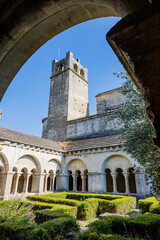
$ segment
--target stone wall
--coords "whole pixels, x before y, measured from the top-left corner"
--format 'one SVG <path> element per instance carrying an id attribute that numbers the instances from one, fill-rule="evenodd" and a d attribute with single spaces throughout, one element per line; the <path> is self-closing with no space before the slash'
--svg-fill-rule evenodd
<path id="1" fill-rule="evenodd" d="M 116 123 L 116 119 L 112 120 L 108 120 L 108 113 L 104 113 L 102 114 L 98 114 L 83 118 L 77 119 L 72 121 L 68 121 L 67 124 L 67 139 L 82 139 L 86 138 L 103 136 L 107 135 L 111 135 L 116 134 L 120 132 L 120 125 L 117 125 Z"/>

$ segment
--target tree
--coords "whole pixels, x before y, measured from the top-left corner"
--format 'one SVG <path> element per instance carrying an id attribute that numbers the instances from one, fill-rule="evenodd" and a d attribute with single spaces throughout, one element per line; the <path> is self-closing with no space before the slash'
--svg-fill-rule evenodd
<path id="1" fill-rule="evenodd" d="M 126 99 L 126 101 L 124 105 L 121 109 L 117 110 L 111 118 L 116 118 L 118 124 L 121 124 L 122 129 L 121 139 L 123 140 L 126 151 L 128 153 L 141 164 L 144 168 L 147 175 L 147 181 L 152 183 L 151 193 L 155 195 L 160 196 L 160 149 L 156 146 L 154 144 L 152 140 L 155 135 L 154 130 L 146 114 L 146 108 L 147 106 L 143 99 L 141 92 L 137 89 L 135 85 L 131 80 L 127 73 L 122 71 L 116 75 L 126 80 L 121 89 L 120 88 L 120 93 L 123 94 Z"/>

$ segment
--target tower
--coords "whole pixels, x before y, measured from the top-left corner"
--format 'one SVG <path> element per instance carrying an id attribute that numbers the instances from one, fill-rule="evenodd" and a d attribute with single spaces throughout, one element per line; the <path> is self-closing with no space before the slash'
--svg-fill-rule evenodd
<path id="1" fill-rule="evenodd" d="M 67 139 L 67 121 L 88 116 L 88 88 L 87 69 L 81 65 L 79 59 L 75 60 L 73 56 L 72 52 L 67 52 L 65 58 L 59 61 L 55 60 L 52 63 L 52 68 L 50 90 L 50 95 L 49 104 L 48 117 L 42 120 L 43 126 L 42 137 L 45 138 L 58 141 L 63 141 Z"/>

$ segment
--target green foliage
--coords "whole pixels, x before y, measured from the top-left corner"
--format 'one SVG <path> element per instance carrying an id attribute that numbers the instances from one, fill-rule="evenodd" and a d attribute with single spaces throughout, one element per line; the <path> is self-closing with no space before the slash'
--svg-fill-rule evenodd
<path id="1" fill-rule="evenodd" d="M 44 195 L 33 195 L 35 196 L 30 196 L 26 198 L 33 201 L 35 201 L 44 202 L 56 204 L 62 204 L 72 206 L 79 206 L 80 204 L 80 202 L 76 200 L 64 199 L 51 197 L 54 195 L 50 196 L 52 195 L 48 196 Z"/>
<path id="2" fill-rule="evenodd" d="M 126 237 L 119 235 L 115 235 L 107 234 L 109 235 L 95 233 L 95 232 L 86 231 L 86 232 L 80 235 L 79 236 L 77 239 L 78 240 L 141 240 L 138 238 Z"/>
<path id="3" fill-rule="evenodd" d="M 30 238 L 29 236 L 32 230 L 34 230 L 35 226 L 33 225 L 22 222 L 23 223 L 19 222 L 6 221 L 6 222 L 0 224 L 0 239 L 3 240 L 29 240 Z"/>
<path id="4" fill-rule="evenodd" d="M 149 211 L 152 213 L 160 214 L 160 202 L 157 201 L 157 203 L 154 203 L 150 206 Z"/>
<path id="5" fill-rule="evenodd" d="M 30 240 L 42 240 L 40 239 L 47 240 L 52 240 L 50 239 L 59 240 L 63 240 L 67 239 L 67 237 L 68 233 L 73 232 L 77 232 L 79 231 L 79 227 L 74 218 L 68 217 L 64 217 L 66 218 L 58 218 L 51 220 L 48 221 L 41 224 L 34 230 L 33 231 L 30 236 Z"/>
<path id="6" fill-rule="evenodd" d="M 119 77 L 126 79 L 126 81 L 119 92 L 125 96 L 126 102 L 122 109 L 116 111 L 110 119 L 116 118 L 116 124 L 121 125 L 122 127 L 122 135 L 121 137 L 124 142 L 124 146 L 127 152 L 143 166 L 146 172 L 148 177 L 148 182 L 152 182 L 152 190 L 153 194 L 156 193 L 158 198 L 160 195 L 160 149 L 156 146 L 154 144 L 152 140 L 155 136 L 154 130 L 146 114 L 146 108 L 147 106 L 143 99 L 141 92 L 139 91 L 131 80 L 127 73 L 121 72 L 115 75 Z"/>
<path id="7" fill-rule="evenodd" d="M 64 216 L 68 217 L 70 215 L 64 215 L 64 213 L 58 212 L 59 211 L 55 212 L 51 209 L 45 209 L 43 210 L 39 210 L 35 211 L 36 216 L 35 220 L 37 224 L 40 224 L 49 220 L 50 220 L 61 217 L 66 217 Z"/>
<path id="8" fill-rule="evenodd" d="M 139 209 L 140 209 L 142 213 L 149 212 L 150 206 L 154 203 L 158 203 L 158 202 L 155 197 L 150 197 L 148 198 L 139 200 L 138 203 Z"/>
<path id="9" fill-rule="evenodd" d="M 34 201 L 21 201 L 24 205 L 25 203 L 33 207 L 31 208 L 34 210 L 49 209 L 53 207 L 53 204 L 40 202 Z"/>
<path id="10" fill-rule="evenodd" d="M 7 221 L 7 222 L 9 221 L 13 222 L 20 223 L 34 224 L 34 220 L 35 216 L 33 211 L 32 210 L 32 206 L 26 202 L 23 202 L 22 204 L 21 200 L 17 199 L 12 199 L 14 200 L 5 201 L 1 202 L 0 207 L 0 223 Z"/>
<path id="11" fill-rule="evenodd" d="M 138 236 L 142 238 L 147 238 L 147 236 L 154 240 L 156 240 L 160 239 L 160 216 L 156 214 L 152 214 L 151 213 L 143 215 L 132 218 L 112 217 L 107 217 L 102 220 L 98 220 L 89 225 L 89 231 L 94 232 L 108 234 L 117 234 L 129 236 L 134 236 L 132 237 Z"/>
<path id="12" fill-rule="evenodd" d="M 72 199 L 76 200 L 83 201 L 86 199 L 91 198 L 98 198 L 108 200 L 113 200 L 119 198 L 123 198 L 123 196 L 117 195 L 102 194 L 98 194 L 82 193 L 67 193 L 66 198 L 68 199 Z"/>

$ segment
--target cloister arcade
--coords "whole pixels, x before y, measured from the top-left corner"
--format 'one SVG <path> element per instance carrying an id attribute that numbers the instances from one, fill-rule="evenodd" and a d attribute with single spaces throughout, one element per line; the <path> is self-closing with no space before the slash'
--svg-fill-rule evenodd
<path id="1" fill-rule="evenodd" d="M 7 165 L 7 159 L 3 153 L 0 153 L 0 199 L 8 199 L 17 196 L 22 196 L 37 194 L 44 194 L 49 192 L 62 191 L 72 191 L 100 193 L 120 194 L 131 195 L 144 195 L 146 190 L 145 178 L 143 172 L 134 172 L 133 163 L 126 157 L 122 155 L 113 153 L 105 158 L 105 154 L 101 153 L 97 159 L 99 167 L 101 171 L 98 170 L 95 163 L 95 171 L 87 162 L 92 161 L 93 156 L 89 156 L 86 160 L 84 156 L 77 158 L 66 156 L 65 160 L 51 159 L 48 160 L 43 163 L 34 155 L 23 155 L 11 165 Z"/>

